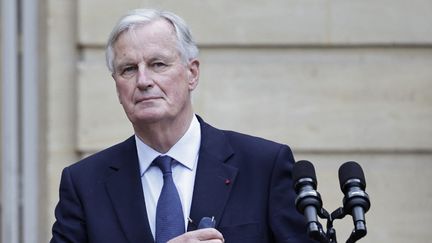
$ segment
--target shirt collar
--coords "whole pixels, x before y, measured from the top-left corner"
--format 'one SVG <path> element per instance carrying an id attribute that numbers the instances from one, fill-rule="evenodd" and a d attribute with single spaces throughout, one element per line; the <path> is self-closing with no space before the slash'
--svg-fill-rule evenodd
<path id="1" fill-rule="evenodd" d="M 200 146 L 201 138 L 201 131 L 199 122 L 195 115 L 194 115 L 190 125 L 187 131 L 181 138 L 167 153 L 162 155 L 167 155 L 173 158 L 187 168 L 193 170 L 197 161 Z M 154 159 L 162 154 L 158 152 L 146 144 L 136 135 L 135 136 L 136 143 L 140 168 L 140 175 L 143 176 L 143 175 L 151 165 L 151 164 Z"/>

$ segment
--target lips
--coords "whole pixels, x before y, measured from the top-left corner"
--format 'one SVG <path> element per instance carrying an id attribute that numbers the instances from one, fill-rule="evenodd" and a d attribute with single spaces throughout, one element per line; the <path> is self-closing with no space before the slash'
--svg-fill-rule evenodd
<path id="1" fill-rule="evenodd" d="M 135 103 L 139 103 L 143 102 L 150 101 L 158 99 L 161 99 L 161 97 L 157 96 L 152 96 L 148 97 L 144 97 L 137 99 L 136 99 Z"/>

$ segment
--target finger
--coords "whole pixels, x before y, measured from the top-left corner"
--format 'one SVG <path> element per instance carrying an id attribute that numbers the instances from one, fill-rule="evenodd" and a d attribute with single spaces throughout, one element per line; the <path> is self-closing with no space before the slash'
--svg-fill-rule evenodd
<path id="1" fill-rule="evenodd" d="M 216 243 L 220 243 L 224 242 L 224 240 L 223 236 L 220 232 L 215 229 L 211 228 L 205 228 L 207 229 L 202 229 L 194 231 L 190 231 L 183 234 L 175 238 L 170 240 L 168 243 L 177 243 L 196 242 L 201 242 Z"/>
<path id="2" fill-rule="evenodd" d="M 214 239 L 210 240 L 201 241 L 199 242 L 212 243 L 224 243 L 224 240 L 218 239 Z"/>
<path id="3" fill-rule="evenodd" d="M 196 235 L 197 239 L 202 241 L 209 240 L 224 240 L 222 233 L 221 233 L 217 230 L 213 228 L 206 228 L 204 229 L 200 229 L 193 232 L 197 234 Z"/>

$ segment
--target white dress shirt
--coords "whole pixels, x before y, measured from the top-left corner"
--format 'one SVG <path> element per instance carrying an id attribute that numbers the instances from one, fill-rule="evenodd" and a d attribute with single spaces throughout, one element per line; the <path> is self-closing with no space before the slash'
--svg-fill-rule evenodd
<path id="1" fill-rule="evenodd" d="M 175 182 L 182 204 L 185 226 L 186 230 L 188 221 L 187 219 L 190 213 L 195 177 L 201 139 L 201 134 L 200 125 L 198 119 L 194 116 L 189 128 L 180 140 L 165 154 L 161 154 L 144 143 L 135 134 L 136 145 L 137 147 L 141 178 L 149 224 L 154 238 L 155 236 L 155 231 L 156 209 L 158 199 L 160 195 L 163 184 L 163 174 L 157 166 L 152 165 L 152 161 L 157 157 L 161 155 L 167 155 L 179 162 L 174 164 L 172 169 L 174 182 Z"/>

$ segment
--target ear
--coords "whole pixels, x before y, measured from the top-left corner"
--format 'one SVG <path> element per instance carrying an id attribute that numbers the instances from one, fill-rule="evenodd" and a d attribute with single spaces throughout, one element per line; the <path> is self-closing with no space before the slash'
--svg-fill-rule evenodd
<path id="1" fill-rule="evenodd" d="M 200 72 L 199 67 L 200 64 L 198 60 L 196 59 L 194 59 L 189 62 L 188 69 L 189 76 L 188 79 L 189 90 L 192 91 L 197 87 L 199 80 L 199 76 Z"/>
<path id="2" fill-rule="evenodd" d="M 115 83 L 117 96 L 118 98 L 119 103 L 122 104 L 120 97 L 120 94 L 118 88 L 116 79 L 114 73 L 111 74 L 111 75 Z"/>

